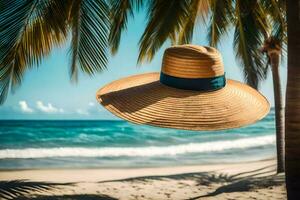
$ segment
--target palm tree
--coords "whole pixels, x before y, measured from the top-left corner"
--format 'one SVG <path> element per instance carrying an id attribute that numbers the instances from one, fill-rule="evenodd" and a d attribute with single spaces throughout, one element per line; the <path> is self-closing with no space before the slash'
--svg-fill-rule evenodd
<path id="1" fill-rule="evenodd" d="M 266 40 L 261 51 L 266 52 L 269 60 L 268 64 L 271 65 L 272 74 L 273 80 L 274 98 L 275 104 L 275 110 L 276 130 L 277 152 L 277 173 L 285 172 L 284 171 L 284 111 L 283 100 L 279 69 L 279 64 L 281 52 L 281 48 L 280 46 L 281 44 L 279 40 L 272 36 L 267 39 Z"/>
<path id="2" fill-rule="evenodd" d="M 140 50 L 138 62 L 151 61 L 155 54 L 168 39 L 173 43 L 182 44 L 190 42 L 193 36 L 194 28 L 199 24 L 198 21 L 202 21 L 209 18 L 209 29 L 208 38 L 211 46 L 216 46 L 219 42 L 222 35 L 226 34 L 230 27 L 234 26 L 234 47 L 236 51 L 237 59 L 241 62 L 245 78 L 248 84 L 255 88 L 258 87 L 259 80 L 265 79 L 265 63 L 261 58 L 262 54 L 259 50 L 262 44 L 268 28 L 268 21 L 262 4 L 252 0 L 192 0 L 180 0 L 182 1 L 172 0 L 165 1 L 163 0 L 143 1 L 139 0 L 127 0 L 123 1 L 117 0 L 109 0 L 113 6 L 112 13 L 112 27 L 110 36 L 110 44 L 114 54 L 117 50 L 120 38 L 121 31 L 126 27 L 127 19 L 128 14 L 133 15 L 133 9 L 143 4 L 147 6 L 147 11 L 148 21 L 144 32 L 140 41 Z M 126 7 L 124 2 L 127 2 Z"/>
<path id="3" fill-rule="evenodd" d="M 111 0 L 112 10 L 112 27 L 110 35 L 110 44 L 113 54 L 117 51 L 120 40 L 121 31 L 126 27 L 128 13 L 133 17 L 133 9 L 138 8 L 144 3 L 147 8 L 148 22 L 140 41 L 140 50 L 138 62 L 151 61 L 155 54 L 168 39 L 173 43 L 181 44 L 190 43 L 192 39 L 195 27 L 203 21 L 208 22 L 208 39 L 211 46 L 218 46 L 222 36 L 227 33 L 230 28 L 234 28 L 234 37 L 233 44 L 236 54 L 237 59 L 240 63 L 247 83 L 257 89 L 260 81 L 266 79 L 268 69 L 260 49 L 270 32 L 277 38 L 280 46 L 285 46 L 287 41 L 286 36 L 285 1 L 267 0 L 194 0 L 183 0 L 179 1 L 175 0 L 154 0 L 147 4 L 140 0 Z M 277 147 L 278 157 L 278 172 L 282 172 L 284 169 L 283 144 L 284 138 L 283 126 L 284 118 L 282 107 L 281 93 L 276 84 L 274 84 L 275 97 L 276 122 Z M 275 61 L 272 57 L 271 61 Z M 276 70 L 272 70 L 274 74 Z M 276 83 L 281 84 L 277 80 Z"/>
<path id="4" fill-rule="evenodd" d="M 300 11 L 300 1 L 295 2 L 294 0 L 287 0 L 287 10 L 288 42 L 288 76 L 286 98 L 286 111 L 285 115 L 286 119 L 285 124 L 285 128 L 286 136 L 285 143 L 286 149 L 285 147 L 286 156 L 285 160 L 286 164 L 286 182 L 288 199 L 293 200 L 300 199 L 300 61 L 299 57 L 300 51 L 300 38 L 299 40 L 300 32 L 300 19 L 299 15 Z"/>
<path id="5" fill-rule="evenodd" d="M 25 72 L 34 66 L 39 66 L 42 59 L 49 54 L 52 49 L 65 43 L 70 36 L 71 40 L 70 51 L 70 71 L 71 79 L 76 81 L 79 71 L 92 75 L 100 71 L 106 67 L 107 59 L 107 55 L 106 51 L 108 44 L 107 40 L 109 32 L 109 8 L 105 0 L 80 0 L 76 1 L 70 0 L 23 0 L 17 1 L 5 0 L 1 0 L 0 5 L 0 104 L 4 103 L 9 90 L 14 90 L 20 85 Z"/>

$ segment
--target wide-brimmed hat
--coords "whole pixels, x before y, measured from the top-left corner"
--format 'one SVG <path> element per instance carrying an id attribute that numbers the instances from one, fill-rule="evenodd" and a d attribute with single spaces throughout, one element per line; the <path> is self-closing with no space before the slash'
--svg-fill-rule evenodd
<path id="1" fill-rule="evenodd" d="M 247 85 L 237 81 L 226 79 L 222 59 L 220 54 L 215 48 L 192 45 L 181 45 L 171 47 L 165 50 L 160 73 L 149 73 L 127 77 L 113 82 L 100 89 L 97 93 L 97 100 L 108 110 L 117 116 L 131 122 L 141 124 L 145 124 L 162 127 L 192 130 L 216 130 L 240 127 L 252 123 L 263 118 L 269 111 L 270 106 L 266 98 L 257 91 Z"/>

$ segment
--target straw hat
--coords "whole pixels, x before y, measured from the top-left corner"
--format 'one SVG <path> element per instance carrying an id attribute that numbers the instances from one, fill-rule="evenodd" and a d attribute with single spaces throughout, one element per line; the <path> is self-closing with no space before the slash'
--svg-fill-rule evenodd
<path id="1" fill-rule="evenodd" d="M 217 50 L 211 47 L 207 47 L 191 45 L 180 45 L 171 47 L 165 50 L 160 73 L 149 73 L 127 77 L 113 82 L 105 86 L 97 92 L 97 100 L 108 110 L 117 116 L 131 122 L 141 124 L 145 124 L 162 127 L 192 130 L 216 130 L 234 128 L 250 124 L 263 118 L 269 111 L 269 104 L 266 98 L 254 89 L 242 83 L 232 80 L 226 80 L 221 55 Z"/>

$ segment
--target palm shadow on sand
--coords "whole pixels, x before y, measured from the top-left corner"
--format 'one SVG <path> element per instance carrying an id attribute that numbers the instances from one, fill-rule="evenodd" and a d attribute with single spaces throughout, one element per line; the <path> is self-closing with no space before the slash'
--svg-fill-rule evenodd
<path id="1" fill-rule="evenodd" d="M 194 180 L 198 186 L 208 186 L 214 184 L 223 184 L 214 191 L 204 195 L 193 197 L 188 200 L 200 199 L 206 197 L 215 197 L 219 195 L 224 193 L 243 192 L 251 191 L 262 188 L 267 188 L 269 187 L 283 185 L 284 183 L 284 175 L 282 174 L 278 175 L 274 174 L 275 165 L 271 165 L 265 167 L 253 170 L 232 175 L 224 174 L 225 173 L 217 174 L 210 172 L 188 173 L 171 175 L 163 176 L 148 176 L 123 179 L 107 181 L 102 181 L 98 183 L 125 181 L 124 182 L 144 181 L 153 180 L 165 180 L 169 179 L 174 180 Z"/>
<path id="2" fill-rule="evenodd" d="M 257 189 L 273 187 L 274 186 L 278 186 L 284 184 L 284 175 L 280 176 L 273 175 L 271 176 L 254 178 L 256 177 L 249 177 L 238 180 L 236 180 L 230 183 L 224 185 L 218 188 L 213 192 L 205 195 L 198 196 L 191 198 L 187 199 L 189 200 L 193 200 L 200 199 L 206 197 L 212 197 L 225 193 L 241 192 L 254 191 Z"/>
<path id="3" fill-rule="evenodd" d="M 38 195 L 32 196 L 32 193 L 37 192 L 45 192 L 53 190 L 59 190 L 60 185 L 61 186 L 71 186 L 75 184 L 73 183 L 57 183 L 43 182 L 39 182 L 23 180 L 14 180 L 10 181 L 0 181 L 0 199 L 26 200 L 31 200 L 29 199 L 36 200 L 82 200 L 115 200 L 115 198 L 110 197 L 106 195 L 97 194 L 97 195 L 88 194 L 68 195 L 51 195 L 53 196 L 45 195 Z"/>
<path id="4" fill-rule="evenodd" d="M 214 184 L 220 184 L 220 186 L 212 192 L 204 195 L 189 198 L 189 200 L 199 199 L 207 197 L 216 197 L 221 194 L 227 193 L 240 192 L 255 191 L 256 189 L 265 188 L 282 185 L 284 184 L 284 174 L 276 175 L 274 173 L 274 164 L 266 167 L 250 171 L 232 175 L 224 174 L 217 174 L 213 172 L 209 172 L 187 173 L 171 175 L 157 176 L 147 176 L 124 179 L 102 181 L 97 183 L 114 182 L 130 182 L 156 180 L 191 180 L 195 181 L 197 186 L 208 186 Z M 33 192 L 42 192 L 49 191 L 53 189 L 59 189 L 60 186 L 65 186 L 69 185 L 71 186 L 76 183 L 62 183 L 34 182 L 22 180 L 16 180 L 12 181 L 0 181 L 0 199 L 4 199 L 27 200 L 31 199 L 36 200 L 80 200 L 78 199 L 87 200 L 115 200 L 116 198 L 101 194 L 84 194 L 62 195 L 57 195 L 53 196 L 43 195 L 29 196 Z"/>
<path id="5" fill-rule="evenodd" d="M 77 195 L 66 195 L 48 196 L 44 196 L 30 197 L 22 197 L 16 198 L 13 200 L 117 200 L 117 199 L 106 195 L 102 195 L 86 194 L 79 194 Z"/>

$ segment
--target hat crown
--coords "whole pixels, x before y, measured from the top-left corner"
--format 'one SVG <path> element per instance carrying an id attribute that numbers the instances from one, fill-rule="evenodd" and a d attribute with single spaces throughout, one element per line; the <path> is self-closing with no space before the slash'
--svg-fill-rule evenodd
<path id="1" fill-rule="evenodd" d="M 224 69 L 221 55 L 217 49 L 211 47 L 192 45 L 182 45 L 178 46 L 174 46 L 169 48 L 165 50 L 162 63 L 162 69 L 161 69 L 163 73 L 174 77 L 183 78 L 208 78 L 220 76 L 224 75 Z"/>

